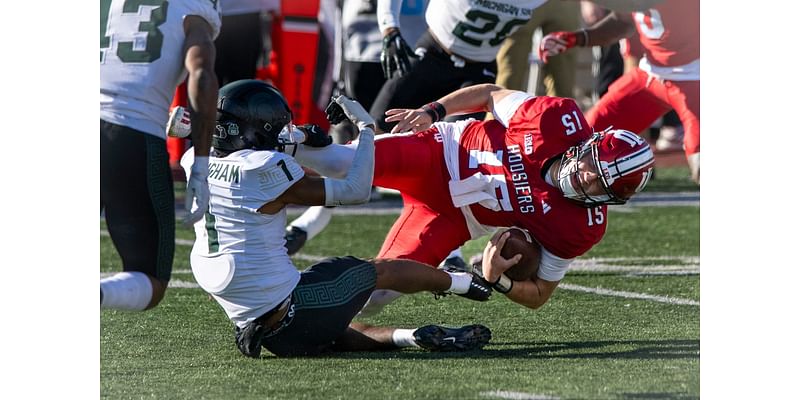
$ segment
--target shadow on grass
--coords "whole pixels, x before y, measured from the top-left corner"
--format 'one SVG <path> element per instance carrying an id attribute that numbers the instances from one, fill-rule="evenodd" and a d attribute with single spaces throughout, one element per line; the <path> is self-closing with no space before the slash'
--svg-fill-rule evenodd
<path id="1" fill-rule="evenodd" d="M 409 350 L 403 351 L 368 352 L 331 353 L 320 356 L 327 358 L 352 359 L 448 359 L 471 358 L 546 359 L 699 359 L 700 345 L 699 340 L 609 340 L 605 341 L 547 342 L 492 342 L 482 350 L 466 352 L 456 352 L 444 353 Z"/>

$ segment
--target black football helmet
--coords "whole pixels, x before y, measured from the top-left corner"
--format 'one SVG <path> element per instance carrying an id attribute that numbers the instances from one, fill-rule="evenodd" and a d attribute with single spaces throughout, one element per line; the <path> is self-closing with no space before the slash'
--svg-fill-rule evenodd
<path id="1" fill-rule="evenodd" d="M 273 150 L 283 151 L 283 142 L 277 138 L 283 129 L 291 127 L 292 113 L 285 98 L 276 88 L 261 80 L 248 79 L 232 82 L 220 88 L 218 97 L 216 123 L 215 129 L 212 139 L 212 145 L 218 156 L 223 156 L 242 149 Z"/>

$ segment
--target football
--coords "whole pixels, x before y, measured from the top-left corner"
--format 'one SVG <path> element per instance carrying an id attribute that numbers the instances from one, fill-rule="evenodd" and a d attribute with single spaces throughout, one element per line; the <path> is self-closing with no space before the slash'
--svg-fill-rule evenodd
<path id="1" fill-rule="evenodd" d="M 502 256 L 507 259 L 511 258 L 517 254 L 522 254 L 522 259 L 515 265 L 505 271 L 505 275 L 512 280 L 517 281 L 524 281 L 536 276 L 541 258 L 541 253 L 540 246 L 527 231 L 521 228 L 513 227 L 506 230 L 510 234 L 501 252 Z"/>

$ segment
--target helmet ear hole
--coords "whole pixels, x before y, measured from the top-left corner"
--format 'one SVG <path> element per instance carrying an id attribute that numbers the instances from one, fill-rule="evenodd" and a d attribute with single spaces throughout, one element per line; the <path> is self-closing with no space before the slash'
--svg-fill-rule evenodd
<path id="1" fill-rule="evenodd" d="M 232 152 L 244 149 L 252 149 L 265 150 L 273 149 L 282 150 L 278 140 L 278 135 L 285 125 L 291 122 L 292 114 L 287 102 L 279 91 L 264 81 L 256 80 L 240 80 L 228 84 L 220 88 L 217 104 L 217 122 L 212 140 L 212 146 L 219 152 L 228 154 Z M 231 130 L 232 126 L 236 126 L 235 133 Z"/>

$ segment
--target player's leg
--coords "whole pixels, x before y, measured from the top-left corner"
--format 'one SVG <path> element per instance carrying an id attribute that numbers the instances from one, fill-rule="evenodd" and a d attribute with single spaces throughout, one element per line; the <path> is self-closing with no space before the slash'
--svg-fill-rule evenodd
<path id="1" fill-rule="evenodd" d="M 222 16 L 222 23 L 219 35 L 215 41 L 216 56 L 215 65 L 215 71 L 220 86 L 242 79 L 250 79 L 255 78 L 259 55 L 263 50 L 263 25 L 260 13 L 251 13 Z"/>
<path id="2" fill-rule="evenodd" d="M 304 245 L 308 241 L 312 239 L 322 231 L 329 223 L 332 217 L 334 207 L 318 206 L 312 206 L 307 209 L 287 226 L 285 237 L 287 250 L 289 255 L 297 253 Z"/>
<path id="3" fill-rule="evenodd" d="M 386 289 L 408 294 L 427 291 L 438 294 L 446 294 L 451 293 L 477 301 L 487 301 L 491 294 L 491 288 L 480 277 L 468 272 L 455 271 L 451 272 L 433 268 L 429 265 L 407 259 L 378 259 L 374 261 L 378 277 L 375 289 Z"/>
<path id="4" fill-rule="evenodd" d="M 123 263 L 123 272 L 101 280 L 101 307 L 124 310 L 142 310 L 151 308 L 158 304 L 163 297 L 170 277 L 174 252 L 174 226 L 175 220 L 174 197 L 165 141 L 157 137 L 101 121 L 101 202 L 104 206 L 108 231 Z"/>
<path id="5" fill-rule="evenodd" d="M 536 18 L 539 14 L 539 9 L 546 7 L 548 3 L 546 3 L 534 12 L 534 17 L 516 31 L 510 35 L 503 41 L 496 57 L 498 69 L 496 80 L 496 84 L 508 89 L 526 91 L 526 80 L 528 76 L 528 71 L 530 67 L 529 58 L 532 48 L 532 39 L 534 32 L 540 23 Z"/>
<path id="6" fill-rule="evenodd" d="M 390 230 L 378 254 L 378 258 L 394 258 L 409 259 L 433 266 L 438 265 L 453 249 L 458 247 L 470 239 L 469 232 L 460 210 L 451 207 L 455 212 L 441 212 L 426 204 L 420 203 L 404 196 L 405 205 L 399 217 Z"/>
<path id="7" fill-rule="evenodd" d="M 423 132 L 389 135 L 379 135 L 375 141 L 375 165 L 373 179 L 373 185 L 381 187 L 394 189 L 420 201 L 431 204 L 444 196 L 450 206 L 448 187 L 449 176 L 443 155 L 443 148 L 440 135 L 435 127 Z"/>
<path id="8" fill-rule="evenodd" d="M 292 292 L 290 305 L 284 316 L 270 326 L 264 326 L 262 330 L 252 329 L 250 325 L 238 330 L 259 333 L 257 338 L 237 336 L 237 342 L 250 342 L 253 352 L 245 355 L 252 357 L 259 357 L 258 343 L 277 356 L 307 356 L 319 354 L 330 350 L 336 340 L 344 334 L 353 318 L 362 307 L 375 287 L 377 280 L 377 274 L 374 264 L 368 261 L 349 256 L 326 259 L 310 267 L 301 273 L 300 280 Z"/>
<path id="9" fill-rule="evenodd" d="M 648 85 L 657 85 L 658 81 L 649 82 L 646 73 L 637 68 L 621 77 L 610 86 L 608 91 L 585 115 L 588 123 L 597 131 L 601 131 L 611 126 L 617 129 L 625 129 L 639 134 L 649 127 L 659 117 L 671 109 L 670 105 L 655 95 L 648 89 Z"/>
<path id="10" fill-rule="evenodd" d="M 334 344 L 333 349 L 339 351 L 363 351 L 386 350 L 409 347 L 416 347 L 434 351 L 467 351 L 480 349 L 491 340 L 491 331 L 487 327 L 478 324 L 465 326 L 458 328 L 451 328 L 435 325 L 429 325 L 414 329 L 403 329 L 368 325 L 354 321 L 341 337 Z"/>
<path id="11" fill-rule="evenodd" d="M 560 54 L 556 57 L 551 57 L 543 67 L 544 73 L 538 75 L 542 78 L 547 95 L 571 98 L 575 96 L 574 90 L 576 78 L 577 64 L 579 49 Z M 580 3 L 572 1 L 549 1 L 534 11 L 534 20 L 541 14 L 542 21 L 541 26 L 543 36 L 555 31 L 574 31 L 580 28 Z"/>
<path id="12" fill-rule="evenodd" d="M 698 185 L 700 182 L 700 81 L 668 81 L 666 84 L 670 103 L 676 111 L 684 128 L 684 149 L 693 179 Z"/>
<path id="13" fill-rule="evenodd" d="M 405 204 L 400 216 L 391 229 L 378 254 L 378 258 L 393 258 L 414 260 L 429 265 L 438 265 L 447 255 L 451 250 L 460 246 L 470 238 L 466 224 L 458 209 L 451 207 L 456 212 L 443 214 L 434 210 L 428 206 L 404 195 Z M 367 317 L 377 314 L 387 305 L 402 295 L 398 290 L 383 289 L 374 291 L 358 317 Z"/>

